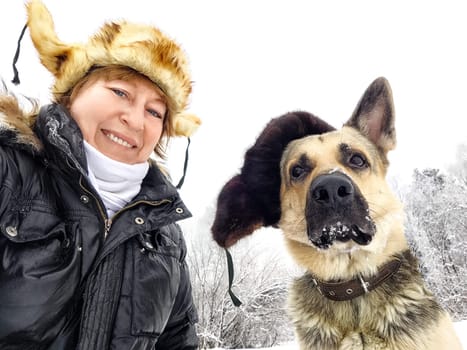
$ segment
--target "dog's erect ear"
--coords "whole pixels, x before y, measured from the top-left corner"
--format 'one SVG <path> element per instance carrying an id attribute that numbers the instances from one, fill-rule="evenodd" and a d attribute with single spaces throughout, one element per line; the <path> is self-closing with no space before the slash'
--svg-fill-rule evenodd
<path id="1" fill-rule="evenodd" d="M 395 148 L 396 144 L 395 119 L 393 100 L 392 93 L 389 83 L 385 78 L 381 77 L 373 82 L 367 89 L 360 100 L 353 114 L 346 124 L 357 129 L 375 144 L 381 150 L 385 153 Z"/>
<path id="2" fill-rule="evenodd" d="M 234 244 L 240 239 L 250 234 L 260 227 L 276 225 L 280 218 L 281 213 L 280 206 L 280 161 L 284 150 L 291 141 L 308 135 L 319 134 L 334 130 L 334 128 L 320 119 L 306 112 L 292 112 L 277 118 L 272 119 L 261 133 L 252 147 L 246 151 L 241 172 L 225 184 L 218 197 L 215 220 L 211 229 L 215 240 L 221 247 L 228 247 Z"/>

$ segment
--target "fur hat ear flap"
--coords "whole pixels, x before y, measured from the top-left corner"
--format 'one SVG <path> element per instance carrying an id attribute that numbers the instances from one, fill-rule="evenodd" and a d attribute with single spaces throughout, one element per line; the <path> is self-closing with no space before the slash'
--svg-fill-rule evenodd
<path id="1" fill-rule="evenodd" d="M 272 119 L 261 133 L 252 147 L 246 151 L 241 172 L 225 184 L 218 197 L 215 219 L 211 229 L 214 238 L 219 245 L 227 248 L 235 243 L 240 239 L 252 233 L 257 229 L 263 226 L 272 226 L 277 224 L 281 216 L 280 201 L 280 187 L 281 183 L 280 170 L 280 162 L 284 150 L 290 141 L 310 135 L 319 134 L 334 130 L 334 128 L 320 119 L 306 112 L 292 112 L 277 118 Z"/>
<path id="2" fill-rule="evenodd" d="M 223 247 L 228 247 L 236 243 L 236 241 L 253 232 L 262 226 L 262 215 L 258 210 L 259 204 L 255 202 L 255 197 L 249 190 L 241 175 L 236 175 L 225 184 L 218 197 L 216 216 L 212 230 L 214 238 L 219 245 Z"/>
<path id="3" fill-rule="evenodd" d="M 180 113 L 174 117 L 172 127 L 173 125 L 173 130 L 174 136 L 181 136 L 190 137 L 198 128 L 201 124 L 201 119 L 195 115 L 187 113 Z"/>
<path id="4" fill-rule="evenodd" d="M 42 2 L 38 0 L 33 0 L 26 4 L 28 15 L 28 21 L 27 23 L 32 41 L 38 52 L 41 62 L 55 77 L 60 76 L 63 63 L 68 59 L 69 55 L 74 47 L 64 43 L 57 37 L 53 20 L 51 14 Z"/>

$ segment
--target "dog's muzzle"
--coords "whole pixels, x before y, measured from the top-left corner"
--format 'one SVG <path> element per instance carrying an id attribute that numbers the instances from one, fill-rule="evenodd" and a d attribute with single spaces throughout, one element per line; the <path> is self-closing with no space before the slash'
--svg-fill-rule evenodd
<path id="1" fill-rule="evenodd" d="M 370 218 L 368 205 L 357 186 L 356 186 L 349 176 L 339 172 L 333 172 L 333 173 L 320 175 L 311 183 L 308 194 L 306 208 L 307 234 L 312 243 L 318 247 L 323 249 L 327 248 L 336 240 L 343 242 L 351 240 L 361 245 L 366 245 L 370 243 L 375 232 L 375 227 L 374 222 Z"/>

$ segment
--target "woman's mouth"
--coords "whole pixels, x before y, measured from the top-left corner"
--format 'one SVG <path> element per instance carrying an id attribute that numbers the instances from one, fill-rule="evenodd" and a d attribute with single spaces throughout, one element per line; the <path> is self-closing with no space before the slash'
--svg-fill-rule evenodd
<path id="1" fill-rule="evenodd" d="M 109 132 L 104 132 L 104 133 L 107 137 L 108 138 L 112 141 L 118 144 L 127 148 L 131 148 L 135 147 L 126 141 L 120 138 Z"/>

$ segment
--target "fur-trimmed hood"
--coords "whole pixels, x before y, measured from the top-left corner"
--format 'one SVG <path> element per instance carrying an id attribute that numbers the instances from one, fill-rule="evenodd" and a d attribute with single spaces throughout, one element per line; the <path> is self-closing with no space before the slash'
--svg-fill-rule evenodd
<path id="1" fill-rule="evenodd" d="M 42 151 L 43 145 L 33 130 L 33 126 L 39 110 L 38 104 L 33 100 L 27 100 L 30 102 L 31 106 L 29 111 L 21 107 L 17 98 L 17 97 L 4 88 L 0 93 L 0 146 L 14 146 L 22 149 L 26 149 L 33 153 L 37 153 Z"/>
<path id="2" fill-rule="evenodd" d="M 41 0 L 31 0 L 27 3 L 28 27 L 32 41 L 38 52 L 40 60 L 45 67 L 51 72 L 55 79 L 52 88 L 52 94 L 55 100 L 66 93 L 94 66 L 122 65 L 132 68 L 152 80 L 167 95 L 169 115 L 173 128 L 173 136 L 189 136 L 195 132 L 201 122 L 199 118 L 185 111 L 192 88 L 192 83 L 186 55 L 179 45 L 154 26 L 120 21 L 105 23 L 98 32 L 85 43 L 65 43 L 57 37 L 52 16 Z"/>

